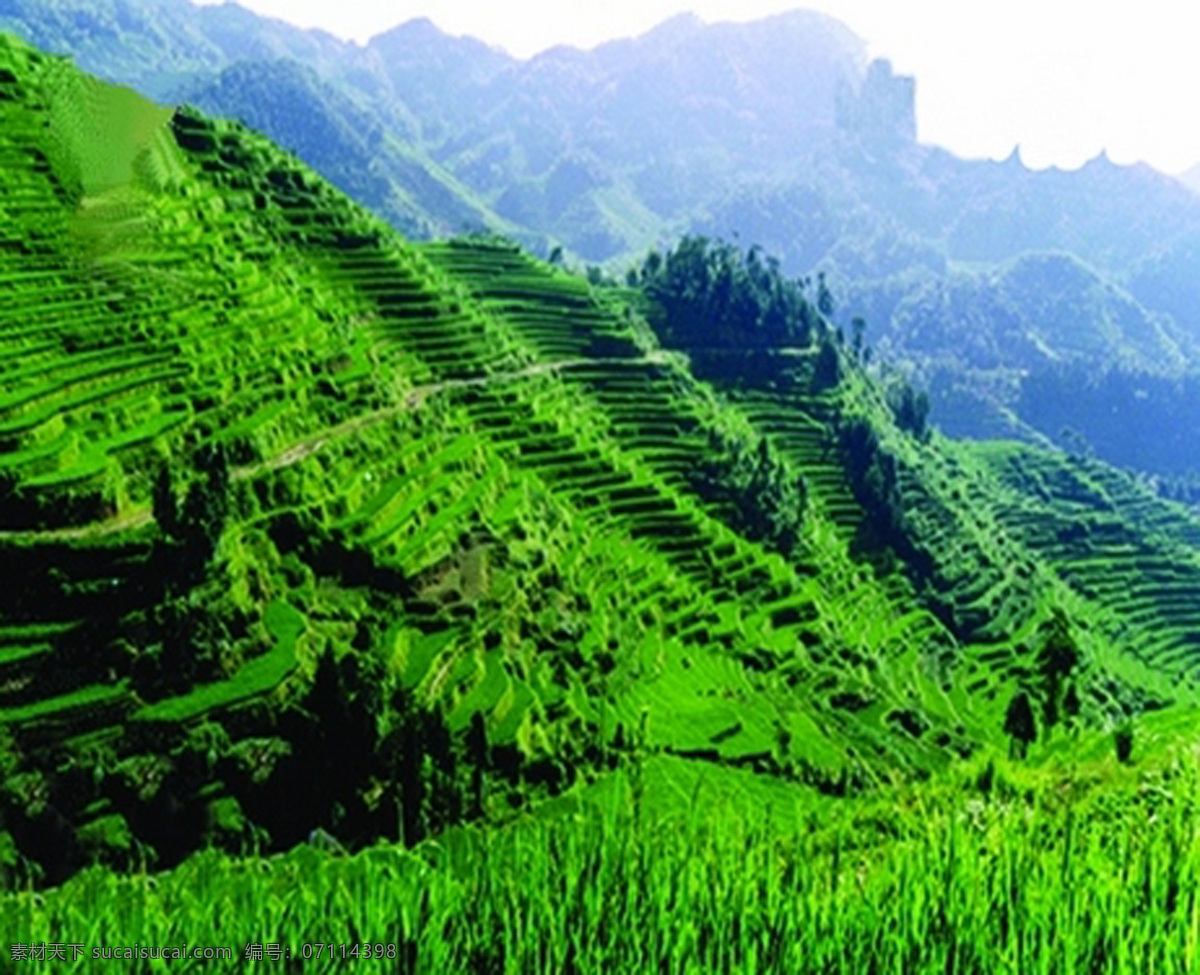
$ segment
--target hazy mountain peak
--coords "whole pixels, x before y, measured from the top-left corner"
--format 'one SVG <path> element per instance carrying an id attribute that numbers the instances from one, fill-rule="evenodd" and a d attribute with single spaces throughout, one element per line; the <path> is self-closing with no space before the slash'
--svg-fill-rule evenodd
<path id="1" fill-rule="evenodd" d="M 704 28 L 706 24 L 698 15 L 693 12 L 688 11 L 679 13 L 663 21 L 642 36 L 646 39 L 654 38 L 663 39 L 676 39 Z"/>
<path id="2" fill-rule="evenodd" d="M 453 35 L 442 30 L 429 17 L 417 17 L 373 36 L 367 44 L 367 48 L 383 48 L 388 53 L 403 46 L 411 46 L 416 54 L 427 53 L 427 49 L 454 50 L 464 55 L 484 56 L 496 60 L 512 60 L 511 56 L 501 49 L 474 37 Z M 418 46 L 423 50 L 417 51 Z"/>
<path id="3" fill-rule="evenodd" d="M 317 39 L 324 44 L 330 44 L 338 49 L 358 46 L 354 42 L 342 40 L 330 32 L 319 27 L 300 27 L 283 18 L 262 14 L 234 0 L 227 0 L 219 4 L 197 5 L 197 15 L 230 28 L 240 29 L 252 34 L 265 28 L 292 38 L 307 37 Z M 177 10 L 179 6 L 170 0 L 148 0 L 163 10 Z"/>
<path id="4" fill-rule="evenodd" d="M 1098 153 L 1084 164 L 1086 168 L 1114 168 L 1117 166 L 1108 155 L 1107 148 L 1103 147 Z"/>
<path id="5" fill-rule="evenodd" d="M 366 47 L 367 52 L 380 58 L 386 72 L 399 90 L 408 92 L 408 103 L 423 104 L 437 100 L 440 91 L 483 83 L 515 61 L 508 53 L 473 37 L 452 35 L 443 31 L 427 17 L 413 19 L 371 38 Z M 436 78 L 437 84 L 430 83 Z"/>
<path id="6" fill-rule="evenodd" d="M 410 40 L 439 40 L 450 37 L 439 29 L 430 18 L 422 16 L 410 19 L 398 25 L 381 32 L 373 37 L 369 43 L 373 43 L 381 38 L 396 37 L 403 37 Z"/>

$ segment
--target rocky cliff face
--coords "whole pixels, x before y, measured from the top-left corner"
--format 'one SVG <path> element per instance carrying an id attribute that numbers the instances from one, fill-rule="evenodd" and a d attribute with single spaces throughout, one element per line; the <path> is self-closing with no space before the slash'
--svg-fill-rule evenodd
<path id="1" fill-rule="evenodd" d="M 895 74 L 891 62 L 885 59 L 877 59 L 870 64 L 859 88 L 855 90 L 845 89 L 839 93 L 838 120 L 841 126 L 874 148 L 897 147 L 916 143 L 915 78 Z"/>

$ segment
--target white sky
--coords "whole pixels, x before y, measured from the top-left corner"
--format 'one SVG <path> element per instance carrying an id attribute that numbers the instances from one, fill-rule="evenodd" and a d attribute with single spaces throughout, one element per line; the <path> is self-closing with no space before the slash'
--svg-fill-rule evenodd
<path id="1" fill-rule="evenodd" d="M 1017 143 L 1028 166 L 1074 168 L 1105 149 L 1117 163 L 1144 161 L 1173 174 L 1200 163 L 1200 5 L 1184 0 L 845 0 L 275 0 L 241 0 L 244 7 L 306 27 L 318 26 L 338 36 L 365 42 L 371 36 L 414 17 L 427 16 L 446 32 L 473 35 L 523 58 L 560 42 L 588 48 L 607 39 L 641 33 L 675 13 L 690 9 L 707 21 L 752 19 L 799 6 L 831 13 L 867 41 L 872 55 L 889 57 L 899 72 L 916 76 L 919 138 L 965 156 L 1005 157 Z"/>

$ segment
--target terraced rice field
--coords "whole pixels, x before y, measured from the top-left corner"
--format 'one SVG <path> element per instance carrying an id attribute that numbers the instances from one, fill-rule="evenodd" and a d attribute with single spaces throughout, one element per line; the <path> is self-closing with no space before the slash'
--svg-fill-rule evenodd
<path id="1" fill-rule="evenodd" d="M 126 865 L 148 850 L 166 864 L 201 845 L 286 847 L 326 822 L 357 844 L 402 835 L 411 841 L 470 816 L 502 818 L 630 758 L 652 754 L 831 794 L 932 773 L 982 748 L 1006 748 L 1005 714 L 1014 681 L 1034 673 L 1041 629 L 1057 608 L 1104 625 L 1075 633 L 1089 667 L 1079 679 L 1100 692 L 1086 735 L 1105 740 L 1107 708 L 1158 692 L 1152 678 L 1098 644 L 1116 632 L 1150 670 L 1185 666 L 1194 640 L 1191 569 L 1173 556 L 1197 537 L 1192 521 L 1147 502 L 1118 475 L 1096 469 L 1090 495 L 1068 485 L 1061 460 L 994 449 L 962 480 L 954 454 L 899 433 L 866 378 L 852 369 L 837 389 L 813 392 L 810 349 L 791 350 L 769 382 L 714 377 L 712 365 L 660 348 L 632 302 L 490 239 L 412 246 L 265 141 L 234 124 L 154 108 L 5 39 L 0 43 L 0 557 L 21 571 L 0 593 L 0 724 L 20 757 L 8 803 L 15 844 L 54 881 L 91 859 Z M 789 557 L 738 532 L 731 503 L 703 495 L 691 476 L 725 439 L 739 437 L 808 488 L 801 540 Z M 865 548 L 871 525 L 838 436 L 855 410 L 884 432 L 921 570 Z M 1080 548 L 1069 527 L 1086 508 L 1094 544 Z M 1023 505 L 1060 513 L 1061 529 L 1022 515 Z"/>
<path id="2" fill-rule="evenodd" d="M 1014 444 L 977 445 L 973 451 L 1007 490 L 993 501 L 997 519 L 1030 546 L 1036 548 L 1079 595 L 1108 609 L 1107 630 L 1122 648 L 1154 668 L 1179 677 L 1193 676 L 1200 648 L 1200 564 L 1194 547 L 1200 535 L 1200 519 L 1183 507 L 1158 499 L 1150 490 L 1096 462 L 1037 452 Z"/>

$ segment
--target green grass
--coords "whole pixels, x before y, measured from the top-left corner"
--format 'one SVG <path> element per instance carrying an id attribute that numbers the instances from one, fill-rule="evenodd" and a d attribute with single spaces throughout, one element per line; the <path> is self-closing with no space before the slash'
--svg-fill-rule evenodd
<path id="1" fill-rule="evenodd" d="M 535 972 L 587 971 L 940 972 L 1184 972 L 1194 964 L 1200 871 L 1194 776 L 1178 766 L 1136 781 L 1110 772 L 1103 782 L 1073 779 L 1020 787 L 996 772 L 986 795 L 966 783 L 871 802 L 777 805 L 771 820 L 760 819 L 763 799 L 734 777 L 727 783 L 681 780 L 690 793 L 671 815 L 656 813 L 655 797 L 677 773 L 668 767 L 620 775 L 606 790 L 596 790 L 502 829 L 460 829 L 409 851 L 382 845 L 353 856 L 330 855 L 308 846 L 278 858 L 240 860 L 204 853 L 166 875 L 122 877 L 90 869 L 49 895 L 5 894 L 2 908 L 26 942 L 232 946 L 239 961 L 216 970 L 235 970 L 247 944 L 280 944 L 296 958 L 305 943 L 396 945 L 395 957 L 378 962 L 380 970 Z M 304 971 L 332 971 L 346 963 L 339 958 L 305 962 Z M 179 962 L 180 971 L 202 970 L 201 962 Z"/>

